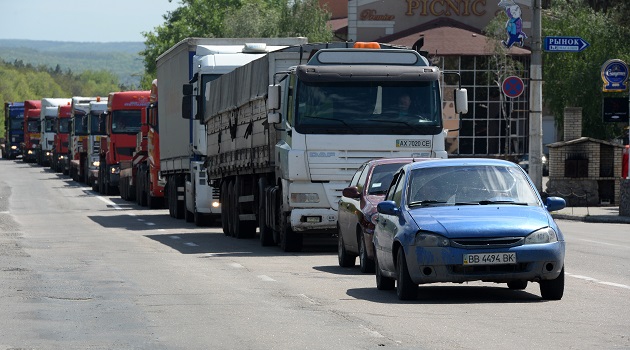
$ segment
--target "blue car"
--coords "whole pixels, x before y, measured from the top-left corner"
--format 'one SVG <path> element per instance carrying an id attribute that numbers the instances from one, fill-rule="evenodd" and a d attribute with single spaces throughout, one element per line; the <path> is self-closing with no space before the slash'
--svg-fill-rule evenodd
<path id="1" fill-rule="evenodd" d="M 542 299 L 559 300 L 563 297 L 565 244 L 564 237 L 549 212 L 562 209 L 566 205 L 563 198 L 550 197 L 543 201 L 531 180 L 522 168 L 512 162 L 489 159 L 443 159 L 412 163 L 404 166 L 395 174 L 384 201 L 379 203 L 373 240 L 375 255 L 376 285 L 379 290 L 395 289 L 400 300 L 416 299 L 419 284 L 446 282 L 461 283 L 471 281 L 507 283 L 508 288 L 518 290 L 525 289 L 530 281 L 539 283 Z"/>

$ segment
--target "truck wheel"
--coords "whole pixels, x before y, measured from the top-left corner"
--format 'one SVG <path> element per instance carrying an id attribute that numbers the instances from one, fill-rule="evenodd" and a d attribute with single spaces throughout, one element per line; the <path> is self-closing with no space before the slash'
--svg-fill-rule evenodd
<path id="1" fill-rule="evenodd" d="M 221 211 L 221 217 L 222 229 L 225 235 L 229 237 L 228 212 L 230 210 L 228 193 L 229 191 L 229 185 L 228 181 L 223 181 L 221 185 L 220 193 Z"/>
<path id="2" fill-rule="evenodd" d="M 104 194 L 103 177 L 101 169 L 99 167 L 98 178 L 98 191 L 100 194 Z"/>
<path id="3" fill-rule="evenodd" d="M 255 236 L 256 232 L 256 225 L 255 221 L 247 220 L 246 219 L 242 220 L 241 215 L 253 214 L 247 208 L 252 206 L 252 202 L 243 202 L 239 201 L 239 198 L 252 192 L 253 191 L 246 191 L 253 186 L 248 186 L 247 180 L 240 176 L 237 176 L 235 180 L 235 212 L 234 229 L 236 238 L 251 238 Z"/>
<path id="4" fill-rule="evenodd" d="M 228 187 L 228 202 L 229 204 L 227 216 L 228 216 L 228 235 L 234 237 L 235 237 L 235 227 L 234 223 L 235 219 L 235 200 L 236 202 L 235 193 L 235 181 L 230 181 Z"/>
<path id="5" fill-rule="evenodd" d="M 200 227 L 203 226 L 208 226 L 209 224 L 210 219 L 209 218 L 206 214 L 200 213 L 195 210 L 195 212 L 193 214 L 193 220 L 196 226 Z"/>
<path id="6" fill-rule="evenodd" d="M 297 232 L 292 230 L 290 223 L 286 221 L 288 214 L 282 214 L 283 219 L 281 223 L 281 248 L 286 252 L 300 252 L 303 247 L 303 236 L 302 232 Z"/>
<path id="7" fill-rule="evenodd" d="M 137 171 L 136 176 L 135 197 L 135 201 L 137 205 L 142 206 L 141 202 L 142 194 L 143 178 L 143 174 L 142 167 L 139 167 Z"/>
<path id="8" fill-rule="evenodd" d="M 165 187 L 165 199 L 169 213 L 169 216 L 174 217 L 173 210 L 174 206 L 172 198 L 172 177 L 167 177 L 167 183 Z"/>
<path id="9" fill-rule="evenodd" d="M 194 220 L 194 214 L 191 212 L 186 208 L 184 208 L 184 217 L 186 222 L 193 222 Z"/>
<path id="10" fill-rule="evenodd" d="M 258 218 L 259 235 L 261 246 L 270 246 L 274 245 L 273 232 L 266 224 L 266 218 L 267 212 L 265 208 L 266 201 L 265 190 L 267 186 L 267 179 L 263 177 L 258 180 L 258 196 L 257 200 L 258 208 L 257 220 Z"/>
<path id="11" fill-rule="evenodd" d="M 181 184 L 183 187 L 183 181 L 180 181 L 180 179 L 177 175 L 173 177 L 174 180 L 173 185 L 174 183 L 173 189 L 174 197 L 173 195 L 175 207 L 174 209 L 175 217 L 178 219 L 184 219 L 185 211 L 186 210 L 185 206 L 185 202 L 178 199 L 179 195 L 178 188 L 179 188 Z"/>

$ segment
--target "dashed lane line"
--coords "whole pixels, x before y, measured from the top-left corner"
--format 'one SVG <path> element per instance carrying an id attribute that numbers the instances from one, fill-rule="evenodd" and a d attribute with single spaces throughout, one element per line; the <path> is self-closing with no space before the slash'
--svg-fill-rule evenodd
<path id="1" fill-rule="evenodd" d="M 580 275 L 575 274 L 565 273 L 566 275 L 571 277 L 580 279 L 591 282 L 610 286 L 620 288 L 626 289 L 630 290 L 630 286 L 628 285 L 610 282 L 602 281 L 599 280 L 591 277 Z"/>

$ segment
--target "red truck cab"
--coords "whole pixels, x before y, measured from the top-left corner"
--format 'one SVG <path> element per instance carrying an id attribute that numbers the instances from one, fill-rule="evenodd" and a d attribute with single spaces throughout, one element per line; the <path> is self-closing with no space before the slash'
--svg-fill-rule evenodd
<path id="1" fill-rule="evenodd" d="M 148 206 L 153 209 L 163 207 L 164 188 L 165 182 L 159 173 L 160 169 L 159 136 L 157 109 L 157 79 L 152 82 L 149 105 L 141 111 L 141 128 L 136 139 L 136 148 L 131 161 L 120 161 L 120 175 L 119 188 L 121 197 L 126 200 L 136 200 L 137 204 L 143 206 Z"/>
<path id="2" fill-rule="evenodd" d="M 52 161 L 51 164 L 51 168 L 55 171 L 67 174 L 69 169 L 69 138 L 71 123 L 71 113 L 72 109 L 69 103 L 66 105 L 62 105 L 58 107 L 58 113 L 55 122 L 55 130 Z"/>
<path id="3" fill-rule="evenodd" d="M 107 123 L 107 136 L 101 139 L 101 150 L 99 164 L 99 192 L 108 195 L 114 194 L 118 188 L 120 177 L 120 161 L 130 161 L 136 148 L 136 139 L 141 126 L 141 110 L 145 108 L 149 103 L 150 91 L 127 91 L 125 92 L 114 92 L 109 94 L 108 100 Z"/>
<path id="4" fill-rule="evenodd" d="M 28 100 L 24 102 L 24 144 L 22 145 L 23 155 L 23 162 L 35 162 L 37 159 L 37 155 L 36 151 L 40 141 L 41 133 L 40 124 L 41 100 Z"/>

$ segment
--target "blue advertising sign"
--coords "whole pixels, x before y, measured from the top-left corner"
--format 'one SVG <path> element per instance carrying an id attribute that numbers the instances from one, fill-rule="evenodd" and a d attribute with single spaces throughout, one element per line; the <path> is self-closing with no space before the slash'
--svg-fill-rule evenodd
<path id="1" fill-rule="evenodd" d="M 628 74 L 629 70 L 628 67 L 624 61 L 617 59 L 612 59 L 605 62 L 601 69 L 601 76 L 604 83 L 603 92 L 622 92 L 626 90 L 627 86 L 626 82 L 628 79 Z"/>
<path id="2" fill-rule="evenodd" d="M 579 37 L 570 37 L 554 36 L 544 37 L 544 50 L 548 52 L 581 52 L 586 48 L 591 45 L 583 39 Z"/>

